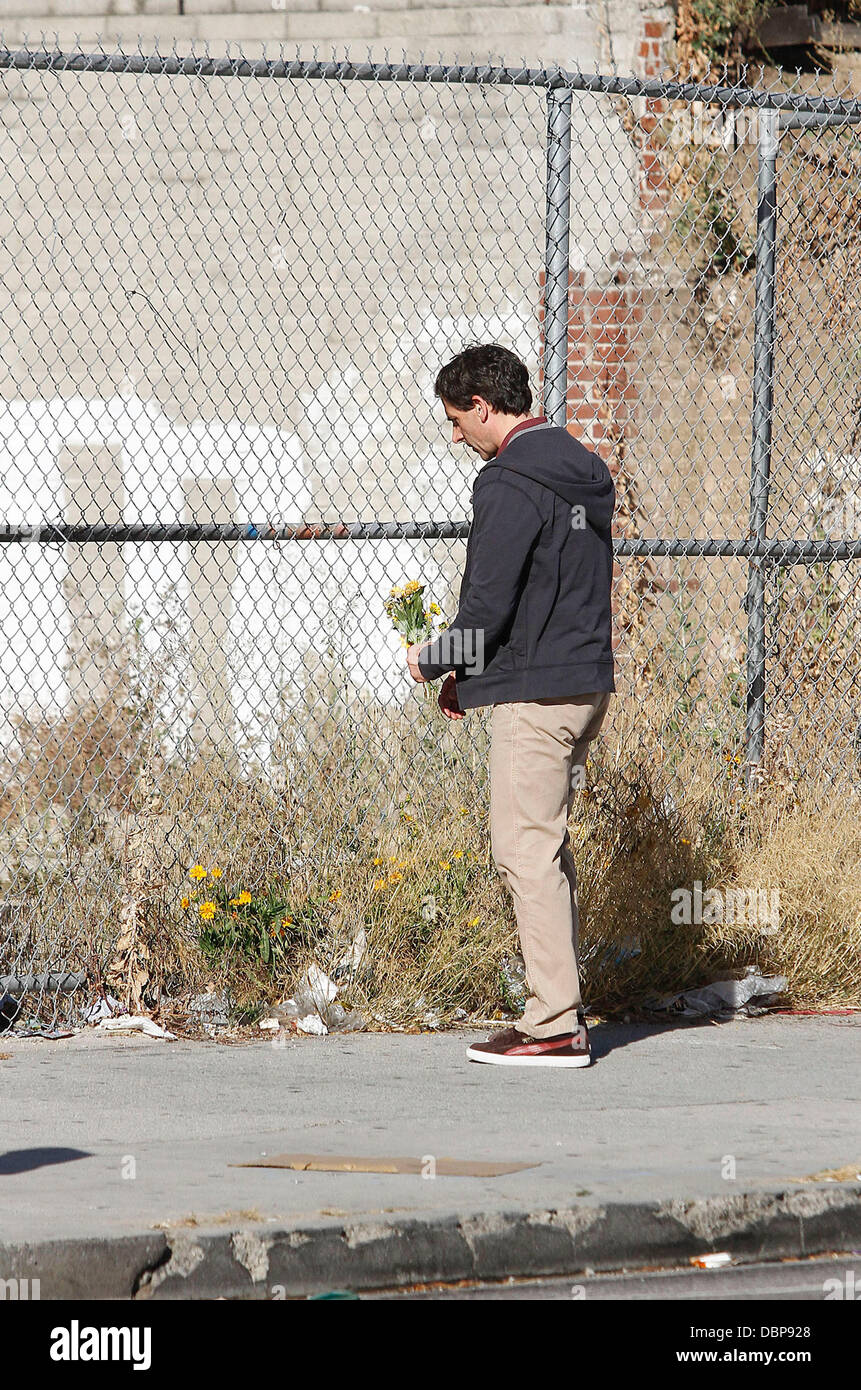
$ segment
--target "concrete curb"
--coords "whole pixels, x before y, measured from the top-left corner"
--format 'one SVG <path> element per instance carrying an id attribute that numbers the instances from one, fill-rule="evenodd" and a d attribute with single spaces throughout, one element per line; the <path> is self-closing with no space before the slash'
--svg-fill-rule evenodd
<path id="1" fill-rule="evenodd" d="M 645 1203 L 580 1204 L 566 1209 L 463 1214 L 429 1218 L 388 1218 L 308 1222 L 293 1229 L 274 1230 L 254 1225 L 215 1233 L 184 1229 L 126 1237 L 89 1238 L 0 1246 L 0 1265 L 6 1279 L 39 1279 L 42 1299 L 117 1299 L 276 1298 L 301 1296 L 338 1288 L 371 1290 L 426 1282 L 562 1275 L 687 1263 L 690 1256 L 725 1249 L 741 1262 L 800 1257 L 861 1247 L 861 1185 L 840 1184 L 833 1187 Z"/>

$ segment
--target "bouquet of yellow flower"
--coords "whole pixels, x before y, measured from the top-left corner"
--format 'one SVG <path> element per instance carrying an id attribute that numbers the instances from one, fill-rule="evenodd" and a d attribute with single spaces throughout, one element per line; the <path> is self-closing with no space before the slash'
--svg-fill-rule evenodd
<path id="1" fill-rule="evenodd" d="M 434 621 L 441 613 L 439 606 L 431 601 L 426 608 L 424 604 L 424 585 L 415 579 L 402 586 L 392 588 L 384 606 L 396 629 L 401 635 L 402 646 L 406 646 L 424 642 L 435 636 Z M 448 624 L 441 622 L 435 631 L 443 631 Z"/>

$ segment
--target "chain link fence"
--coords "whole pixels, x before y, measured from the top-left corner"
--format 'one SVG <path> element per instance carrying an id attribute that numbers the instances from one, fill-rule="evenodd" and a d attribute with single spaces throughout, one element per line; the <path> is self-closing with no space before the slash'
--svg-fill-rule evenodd
<path id="1" fill-rule="evenodd" d="M 658 765 L 667 785 L 740 795 L 758 780 L 815 777 L 826 795 L 857 790 L 861 727 L 857 718 L 861 400 L 858 384 L 861 203 L 860 101 L 787 82 L 766 88 L 527 69 L 43 51 L 0 51 L 0 335 L 0 619 L 4 670 L 0 703 L 0 992 L 29 993 L 52 1014 L 105 981 L 140 1006 L 159 930 L 187 917 L 189 870 L 200 864 L 255 895 L 322 862 L 336 903 L 338 865 L 363 853 L 385 818 L 409 818 L 407 788 L 432 784 L 443 808 L 482 797 L 488 730 L 486 711 L 452 729 L 412 685 L 383 604 L 392 586 L 414 578 L 451 618 L 464 556 L 475 459 L 454 449 L 431 384 L 440 365 L 470 341 L 502 341 L 528 363 L 538 404 L 606 457 L 617 484 L 615 610 L 619 692 L 593 767 L 596 786 L 611 764 L 635 794 L 644 759 Z"/>

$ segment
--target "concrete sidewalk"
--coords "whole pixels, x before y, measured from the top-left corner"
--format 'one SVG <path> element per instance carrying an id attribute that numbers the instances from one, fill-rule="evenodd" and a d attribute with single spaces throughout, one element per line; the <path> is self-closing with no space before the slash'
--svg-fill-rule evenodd
<path id="1" fill-rule="evenodd" d="M 0 1277 L 40 1278 L 41 1297 L 224 1296 L 269 1297 L 337 1286 L 382 1287 L 434 1279 L 489 1278 L 687 1261 L 692 1252 L 729 1249 L 745 1260 L 861 1248 L 861 1182 L 793 1182 L 824 1169 L 861 1166 L 861 1013 L 843 1017 L 766 1017 L 717 1025 L 596 1025 L 591 1031 L 595 1063 L 586 1070 L 519 1070 L 470 1064 L 464 1054 L 472 1032 L 417 1036 L 357 1034 L 229 1046 L 88 1033 L 63 1041 L 0 1038 L 4 1095 Z M 229 1167 L 285 1152 L 521 1162 L 538 1166 L 490 1178 Z"/>

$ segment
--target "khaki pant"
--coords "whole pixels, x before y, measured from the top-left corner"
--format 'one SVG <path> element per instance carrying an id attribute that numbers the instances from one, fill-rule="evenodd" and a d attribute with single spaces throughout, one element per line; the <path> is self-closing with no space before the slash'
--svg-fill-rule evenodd
<path id="1" fill-rule="evenodd" d="M 579 925 L 575 869 L 566 822 L 583 775 L 589 743 L 598 735 L 609 706 L 609 691 L 570 697 L 495 704 L 491 718 L 490 787 L 490 825 L 492 853 L 499 873 L 512 894 L 529 992 L 524 1014 L 516 1025 L 520 1031 L 539 1038 L 575 1031 L 581 1004 L 578 949 Z"/>

